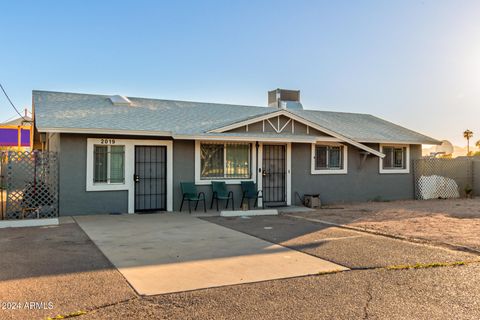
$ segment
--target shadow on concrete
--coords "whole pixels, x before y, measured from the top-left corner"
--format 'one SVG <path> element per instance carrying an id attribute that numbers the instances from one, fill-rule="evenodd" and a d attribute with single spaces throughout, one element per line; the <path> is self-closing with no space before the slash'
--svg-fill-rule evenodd
<path id="1" fill-rule="evenodd" d="M 287 247 L 354 269 L 376 268 L 394 265 L 407 264 L 456 261 L 478 259 L 476 255 L 458 251 L 449 250 L 442 248 L 418 244 L 409 242 L 336 227 L 330 225 L 309 221 L 288 216 L 268 217 L 237 218 L 209 217 L 202 219 Z"/>
<path id="2" fill-rule="evenodd" d="M 56 226 L 40 227 L 12 228 L 0 229 L 0 281 L 16 279 L 84 272 L 95 270 L 116 269 L 112 265 L 76 223 L 69 223 Z"/>
<path id="3" fill-rule="evenodd" d="M 285 216 L 267 216 L 244 218 L 204 217 L 198 218 L 269 242 L 306 253 L 349 268 L 372 268 L 398 264 L 454 261 L 477 258 L 469 254 L 420 245 L 398 240 L 366 234 L 334 227 L 324 224 L 301 220 Z M 0 281 L 116 268 L 111 263 L 76 223 L 49 227 L 21 228 L 0 230 Z M 132 220 L 131 224 L 132 232 L 124 235 L 126 242 L 110 239 L 119 243 L 109 244 L 119 251 L 129 251 L 129 242 L 136 241 L 141 251 L 138 255 L 147 255 L 147 259 L 136 259 L 135 254 L 128 260 L 123 260 L 124 267 L 137 267 L 153 265 L 159 261 L 156 257 L 158 250 L 169 250 L 170 259 L 161 261 L 164 264 L 221 259 L 233 257 L 282 253 L 283 248 L 271 247 L 267 243 L 262 250 L 240 247 L 230 250 L 228 246 L 221 248 L 209 248 L 207 241 L 201 252 L 196 253 L 176 251 L 177 247 L 172 242 L 179 241 L 186 247 L 191 246 L 196 242 L 201 242 L 212 235 L 197 234 L 191 237 L 177 237 L 179 232 L 190 232 L 178 226 L 173 226 L 167 230 L 156 228 L 154 224 L 150 230 L 137 229 Z M 165 240 L 159 249 L 158 243 L 141 242 L 142 237 L 161 232 Z M 216 237 L 220 242 L 225 235 L 217 234 Z M 109 241 L 107 233 L 103 241 Z M 148 259 L 148 255 L 152 256 L 152 262 Z"/>

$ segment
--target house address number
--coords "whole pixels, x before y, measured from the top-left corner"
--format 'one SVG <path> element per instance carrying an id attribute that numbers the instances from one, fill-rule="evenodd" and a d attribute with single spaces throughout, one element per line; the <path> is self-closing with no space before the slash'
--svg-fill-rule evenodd
<path id="1" fill-rule="evenodd" d="M 110 145 L 111 144 L 115 144 L 115 139 L 100 139 L 100 144 L 106 144 Z"/>

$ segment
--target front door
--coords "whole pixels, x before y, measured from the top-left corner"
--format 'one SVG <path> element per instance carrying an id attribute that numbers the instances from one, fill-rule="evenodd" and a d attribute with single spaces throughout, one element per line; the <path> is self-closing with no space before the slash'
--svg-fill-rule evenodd
<path id="1" fill-rule="evenodd" d="M 166 186 L 167 170 L 166 155 L 167 151 L 165 146 L 135 146 L 135 153 L 135 211 L 149 211 L 166 210 L 166 202 L 167 190 Z"/>
<path id="2" fill-rule="evenodd" d="M 263 145 L 262 168 L 262 178 L 263 200 L 266 206 L 280 206 L 286 204 L 286 145 Z"/>

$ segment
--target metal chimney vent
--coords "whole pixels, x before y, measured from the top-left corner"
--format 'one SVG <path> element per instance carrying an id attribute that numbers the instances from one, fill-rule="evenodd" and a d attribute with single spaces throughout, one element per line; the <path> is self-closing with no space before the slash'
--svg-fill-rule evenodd
<path id="1" fill-rule="evenodd" d="M 120 95 L 112 95 L 114 96 L 110 96 L 109 99 L 113 105 L 124 106 L 131 106 L 132 104 L 132 103 L 127 97 Z"/>
<path id="2" fill-rule="evenodd" d="M 293 109 L 300 110 L 304 108 L 300 102 L 300 90 L 276 89 L 268 92 L 268 107 L 274 107 L 284 109 Z"/>

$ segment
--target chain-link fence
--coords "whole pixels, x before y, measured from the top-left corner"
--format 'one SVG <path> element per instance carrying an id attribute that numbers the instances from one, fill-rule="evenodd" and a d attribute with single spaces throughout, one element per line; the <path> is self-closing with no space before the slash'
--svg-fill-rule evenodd
<path id="1" fill-rule="evenodd" d="M 0 181 L 1 191 L 0 198 L 2 202 L 0 219 L 27 219 L 50 218 L 58 216 L 58 162 L 57 154 L 53 152 L 39 151 L 2 151 L 0 155 Z"/>
<path id="2" fill-rule="evenodd" d="M 420 199 L 457 198 L 462 197 L 473 196 L 474 190 L 474 161 L 469 158 L 451 159 L 429 158 L 424 158 L 413 161 L 413 167 L 415 191 L 415 198 Z"/>

